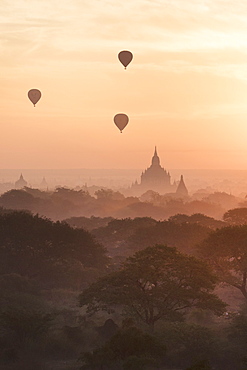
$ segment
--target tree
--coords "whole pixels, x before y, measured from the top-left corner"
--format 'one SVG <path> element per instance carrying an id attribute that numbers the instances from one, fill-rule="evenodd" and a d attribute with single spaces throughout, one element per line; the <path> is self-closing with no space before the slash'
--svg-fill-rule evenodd
<path id="1" fill-rule="evenodd" d="M 61 201 L 65 201 L 69 202 L 75 206 L 82 205 L 82 206 L 86 204 L 87 202 L 91 202 L 94 198 L 90 195 L 88 191 L 70 189 L 62 187 L 58 187 L 52 195 L 52 198 Z"/>
<path id="2" fill-rule="evenodd" d="M 133 219 L 129 218 L 119 219 L 113 219 L 109 222 L 107 226 L 98 228 L 92 231 L 92 233 L 100 243 L 107 246 L 107 248 L 110 252 L 111 256 L 119 253 L 124 254 L 129 244 L 128 238 L 132 236 L 136 231 L 140 229 L 144 230 L 148 229 L 152 226 L 156 225 L 157 221 L 149 217 L 138 217 Z M 129 255 L 130 253 L 126 254 Z"/>
<path id="3" fill-rule="evenodd" d="M 110 200 L 117 200 L 115 201 L 123 200 L 125 198 L 123 194 L 122 194 L 118 191 L 114 191 L 110 189 L 100 189 L 96 191 L 95 194 L 98 200 L 105 200 L 103 201 Z"/>
<path id="4" fill-rule="evenodd" d="M 109 222 L 107 226 L 98 228 L 93 231 L 93 235 L 95 235 L 100 241 L 102 238 L 107 245 L 112 243 L 116 243 L 118 241 L 124 241 L 133 234 L 134 234 L 136 230 L 149 228 L 156 225 L 157 221 L 149 217 L 137 217 L 133 219 L 129 218 L 119 219 L 113 219 Z"/>
<path id="5" fill-rule="evenodd" d="M 50 305 L 43 299 L 40 293 L 40 289 L 34 281 L 25 277 L 15 274 L 4 275 L 0 274 L 0 289 L 1 293 L 0 300 L 0 312 L 1 338 L 2 344 L 7 347 L 10 343 L 9 339 L 11 338 L 12 345 L 23 345 L 30 341 L 38 341 L 49 329 L 56 316 L 55 311 L 51 309 Z"/>
<path id="6" fill-rule="evenodd" d="M 232 225 L 240 225 L 247 224 L 247 208 L 237 208 L 229 210 L 223 215 L 223 220 Z"/>
<path id="7" fill-rule="evenodd" d="M 0 205 L 7 208 L 14 209 L 20 209 L 33 210 L 34 208 L 37 204 L 37 198 L 35 199 L 32 194 L 29 193 L 24 190 L 21 190 L 13 189 L 1 195 L 0 200 Z"/>
<path id="8" fill-rule="evenodd" d="M 170 221 L 165 221 L 161 222 L 157 222 L 149 227 L 140 227 L 133 232 L 131 236 L 127 239 L 126 246 L 130 249 L 135 251 L 138 249 L 142 249 L 150 245 L 160 244 L 164 244 L 168 246 L 176 248 L 183 252 L 192 254 L 197 252 L 195 246 L 199 243 L 203 241 L 211 231 L 211 229 L 205 226 L 199 224 L 187 223 L 178 223 Z"/>
<path id="9" fill-rule="evenodd" d="M 231 226 L 219 229 L 213 232 L 200 244 L 199 249 L 203 257 L 212 265 L 220 280 L 240 290 L 246 300 L 247 298 L 247 243 L 246 245 L 247 237 L 247 225 L 243 225 L 239 226 Z"/>
<path id="10" fill-rule="evenodd" d="M 152 190 L 148 190 L 140 196 L 140 200 L 143 202 L 149 202 L 154 204 L 157 203 L 159 204 L 162 198 L 162 197 L 159 193 Z"/>
<path id="11" fill-rule="evenodd" d="M 63 281 L 63 285 L 70 276 L 73 282 L 79 277 L 91 269 L 104 270 L 109 261 L 105 248 L 95 241 L 90 233 L 82 229 L 74 229 L 67 224 L 62 222 L 53 222 L 48 219 L 40 217 L 24 211 L 12 211 L 14 212 L 0 214 L 0 270 L 1 274 L 8 274 L 15 273 L 42 281 L 50 284 L 57 280 Z"/>
<path id="12" fill-rule="evenodd" d="M 190 365 L 204 362 L 206 359 L 216 365 L 220 350 L 222 350 L 222 347 L 219 336 L 213 329 L 206 327 L 185 322 L 164 322 L 159 327 L 159 337 L 167 348 L 167 361 L 171 368 L 187 369 Z"/>
<path id="13" fill-rule="evenodd" d="M 234 207 L 237 205 L 239 200 L 234 196 L 225 192 L 214 192 L 213 194 L 209 194 L 208 197 L 204 198 L 204 200 L 205 200 L 211 203 L 211 202 L 214 203 L 219 204 L 223 207 L 227 209 Z"/>
<path id="14" fill-rule="evenodd" d="M 37 340 L 40 336 L 45 334 L 49 329 L 54 319 L 54 314 L 40 311 L 35 311 L 31 309 L 22 310 L 18 307 L 11 307 L 10 309 L 0 313 L 0 318 L 2 326 L 5 330 L 13 331 L 16 335 L 17 339 L 20 343 L 24 343 L 29 340 Z"/>
<path id="15" fill-rule="evenodd" d="M 114 219 L 111 217 L 104 217 L 104 218 L 92 216 L 89 218 L 82 216 L 80 217 L 73 217 L 63 220 L 67 223 L 72 227 L 77 228 L 82 228 L 90 232 L 95 229 L 106 227 L 107 227 L 108 223 Z"/>
<path id="16" fill-rule="evenodd" d="M 158 365 L 160 361 L 165 356 L 165 346 L 160 343 L 155 337 L 143 332 L 135 327 L 131 327 L 127 328 L 124 328 L 120 330 L 103 346 L 90 353 L 90 352 L 83 353 L 80 359 L 83 363 L 82 369 L 104 369 L 102 368 L 111 369 L 131 369 L 139 370 L 146 369 L 148 365 L 152 364 L 154 366 Z"/>
<path id="17" fill-rule="evenodd" d="M 177 214 L 168 218 L 169 221 L 179 224 L 183 223 L 198 224 L 213 229 L 220 228 L 226 226 L 225 222 L 218 220 L 200 213 L 195 213 L 191 215 L 190 216 L 185 214 Z"/>
<path id="18" fill-rule="evenodd" d="M 230 323 L 230 327 L 228 329 L 228 333 L 230 341 L 235 342 L 237 342 L 237 345 L 244 351 L 245 356 L 246 354 L 247 332 L 247 309 L 246 305 L 241 308 L 240 312 L 236 315 L 234 315 Z"/>
<path id="19" fill-rule="evenodd" d="M 128 258 L 121 269 L 102 278 L 85 290 L 80 294 L 79 301 L 81 306 L 87 306 L 87 312 L 92 314 L 100 310 L 105 310 L 112 313 L 116 307 L 119 307 L 148 325 L 152 328 L 157 321 L 163 319 L 172 319 L 177 320 L 181 319 L 187 310 L 192 307 L 198 307 L 204 309 L 209 309 L 218 314 L 222 314 L 226 305 L 216 296 L 212 292 L 216 283 L 216 279 L 204 262 L 192 257 L 181 254 L 174 248 L 167 247 L 162 245 L 157 245 L 138 252 L 133 256 Z"/>

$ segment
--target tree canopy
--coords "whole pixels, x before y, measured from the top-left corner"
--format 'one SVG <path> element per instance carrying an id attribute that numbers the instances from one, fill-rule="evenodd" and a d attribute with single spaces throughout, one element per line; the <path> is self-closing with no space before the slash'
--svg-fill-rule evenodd
<path id="1" fill-rule="evenodd" d="M 204 262 L 192 257 L 181 254 L 174 248 L 167 247 L 163 245 L 157 245 L 138 252 L 133 256 L 128 258 L 121 269 L 113 273 L 107 275 L 101 278 L 80 294 L 79 301 L 81 306 L 87 306 L 87 312 L 92 314 L 100 310 L 106 310 L 111 313 L 116 307 L 120 307 L 136 318 L 144 322 L 152 327 L 159 319 L 181 319 L 186 310 L 192 307 L 198 307 L 204 309 L 209 309 L 218 314 L 223 313 L 225 304 L 215 295 L 212 292 L 216 283 L 216 279 Z"/>
<path id="2" fill-rule="evenodd" d="M 166 349 L 156 338 L 146 333 L 144 333 L 135 327 L 128 327 L 120 330 L 103 346 L 95 350 L 91 353 L 89 352 L 83 353 L 80 359 L 83 363 L 82 369 L 93 369 L 97 370 L 102 368 L 113 369 L 126 369 L 140 370 L 145 369 L 151 365 L 153 369 L 164 357 Z"/>
<path id="3" fill-rule="evenodd" d="M 208 227 L 212 229 L 220 228 L 226 226 L 225 222 L 218 220 L 200 213 L 195 213 L 191 215 L 190 216 L 185 214 L 177 214 L 173 216 L 169 217 L 169 221 L 180 224 L 184 223 L 197 224 Z"/>
<path id="4" fill-rule="evenodd" d="M 227 211 L 223 216 L 224 221 L 232 225 L 242 225 L 247 224 L 247 208 L 235 208 Z"/>
<path id="5" fill-rule="evenodd" d="M 247 225 L 239 225 L 237 226 L 231 226 L 219 229 L 213 232 L 200 244 L 199 249 L 203 257 L 208 260 L 215 270 L 220 280 L 239 289 L 245 298 L 247 299 L 247 242 Z"/>
<path id="6" fill-rule="evenodd" d="M 178 223 L 171 221 L 165 221 L 161 222 L 157 222 L 149 227 L 140 227 L 134 231 L 132 235 L 128 238 L 127 243 L 128 248 L 135 251 L 139 249 L 143 249 L 149 246 L 147 245 L 163 244 L 167 245 L 171 247 L 175 247 L 181 251 L 187 253 L 193 254 L 197 252 L 195 246 L 207 237 L 211 230 L 207 227 L 196 223 L 197 224 L 182 222 L 184 223 Z"/>
<path id="7" fill-rule="evenodd" d="M 61 279 L 66 272 L 68 279 L 68 274 L 75 275 L 76 271 L 82 275 L 82 271 L 86 269 L 94 268 L 103 270 L 108 262 L 105 248 L 95 241 L 89 232 L 82 229 L 74 229 L 67 224 L 62 222 L 53 222 L 46 218 L 40 217 L 24 211 L 14 211 L 0 214 L 0 270 L 2 274 L 16 273 L 24 276 L 33 277 L 42 276 L 43 279 L 52 280 Z"/>

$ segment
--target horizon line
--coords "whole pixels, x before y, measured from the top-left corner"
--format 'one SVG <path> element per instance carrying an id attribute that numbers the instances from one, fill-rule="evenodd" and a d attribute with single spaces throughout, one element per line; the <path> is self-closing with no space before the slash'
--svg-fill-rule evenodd
<path id="1" fill-rule="evenodd" d="M 88 168 L 81 168 L 77 167 L 79 168 L 0 168 L 0 171 L 40 171 L 44 170 L 53 171 L 60 171 L 65 170 L 65 171 L 86 170 L 101 170 L 99 171 L 106 170 L 112 170 L 117 171 L 115 170 L 122 171 L 143 171 L 143 168 L 92 168 L 94 167 Z M 172 170 L 189 171 L 187 170 L 194 171 L 192 170 L 201 171 L 247 171 L 247 168 L 243 169 L 244 168 L 239 168 L 235 169 L 231 168 L 172 168 L 168 168 L 162 167 L 170 171 Z"/>

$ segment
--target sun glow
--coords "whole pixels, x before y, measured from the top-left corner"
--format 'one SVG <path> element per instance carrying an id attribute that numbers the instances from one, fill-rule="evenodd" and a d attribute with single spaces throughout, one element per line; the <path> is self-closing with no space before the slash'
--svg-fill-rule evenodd
<path id="1" fill-rule="evenodd" d="M 168 153 L 173 167 L 236 168 L 247 168 L 246 131 L 247 111 L 246 107 L 247 89 L 247 15 L 247 5 L 241 1 L 234 5 L 219 0 L 209 1 L 143 1 L 90 1 L 65 0 L 39 1 L 14 3 L 9 0 L 4 0 L 0 29 L 1 66 L 2 72 L 0 90 L 1 96 L 2 138 L 0 150 L 0 166 L 4 168 L 19 166 L 23 168 L 37 165 L 43 167 L 113 167 L 136 168 L 145 166 L 131 152 L 142 153 L 157 143 L 160 152 Z M 129 124 L 120 136 L 112 118 L 119 112 L 129 115 Z M 122 50 L 131 50 L 135 56 L 125 72 L 116 55 Z M 27 97 L 27 91 L 35 88 L 42 92 L 42 97 L 34 110 Z M 223 156 L 216 155 L 217 150 L 221 152 Z"/>

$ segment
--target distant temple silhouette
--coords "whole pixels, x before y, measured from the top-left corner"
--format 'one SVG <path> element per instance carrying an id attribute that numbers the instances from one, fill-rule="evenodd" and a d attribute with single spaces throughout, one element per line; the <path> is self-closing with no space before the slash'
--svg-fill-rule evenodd
<path id="1" fill-rule="evenodd" d="M 152 158 L 151 166 L 146 169 L 141 175 L 141 181 L 139 185 L 137 181 L 132 185 L 131 190 L 137 191 L 143 193 L 149 190 L 155 191 L 161 194 L 170 193 L 175 193 L 179 196 L 188 196 L 188 191 L 186 187 L 182 175 L 179 184 L 174 181 L 172 185 L 170 173 L 161 166 L 159 157 L 157 153 L 157 148 L 155 147 L 154 154 Z"/>
<path id="2" fill-rule="evenodd" d="M 180 181 L 177 188 L 176 193 L 178 195 L 184 196 L 188 196 L 188 191 L 186 187 L 183 179 L 183 175 L 181 175 Z"/>
<path id="3" fill-rule="evenodd" d="M 27 187 L 27 182 L 23 177 L 22 172 L 20 176 L 20 177 L 15 183 L 15 188 L 17 189 L 21 189 L 25 187 L 26 185 Z"/>
<path id="4" fill-rule="evenodd" d="M 48 184 L 45 178 L 44 176 L 39 186 L 40 189 L 44 190 L 48 190 Z"/>

